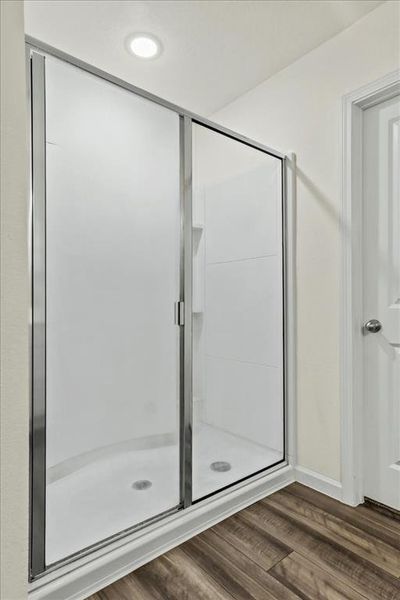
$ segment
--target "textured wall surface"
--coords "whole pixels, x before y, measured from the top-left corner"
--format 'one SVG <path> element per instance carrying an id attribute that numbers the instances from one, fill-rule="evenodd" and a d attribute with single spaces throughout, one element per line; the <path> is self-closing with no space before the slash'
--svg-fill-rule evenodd
<path id="1" fill-rule="evenodd" d="M 18 0 L 0 2 L 1 18 L 1 156 L 0 169 L 1 191 L 1 303 L 0 344 L 1 357 L 0 452 L 1 497 L 0 514 L 1 547 L 0 596 L 2 600 L 19 600 L 26 597 L 28 557 L 28 422 L 29 415 L 28 395 L 28 304 L 29 294 L 27 235 L 27 175 L 28 159 L 26 139 L 26 107 L 23 2 Z"/>

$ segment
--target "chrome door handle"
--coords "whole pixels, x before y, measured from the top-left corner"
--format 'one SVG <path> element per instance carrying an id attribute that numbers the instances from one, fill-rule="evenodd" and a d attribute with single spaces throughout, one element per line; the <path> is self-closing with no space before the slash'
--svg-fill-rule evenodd
<path id="1" fill-rule="evenodd" d="M 382 330 L 382 325 L 380 321 L 376 319 L 370 319 L 365 323 L 363 328 L 365 333 L 377 333 Z"/>

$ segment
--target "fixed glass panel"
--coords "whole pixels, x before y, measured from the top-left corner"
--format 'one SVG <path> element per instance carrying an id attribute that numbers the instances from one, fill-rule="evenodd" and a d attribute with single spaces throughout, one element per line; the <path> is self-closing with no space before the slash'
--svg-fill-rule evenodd
<path id="1" fill-rule="evenodd" d="M 79 69 L 52 58 L 46 58 L 46 318 L 46 564 L 50 564 L 179 505 L 179 329 L 174 322 L 174 304 L 179 298 L 180 233 L 179 156 L 179 115 Z"/>
<path id="2" fill-rule="evenodd" d="M 283 314 L 282 196 L 282 163 L 279 159 L 199 124 L 193 124 L 193 499 L 197 500 L 282 461 L 284 457 Z"/>

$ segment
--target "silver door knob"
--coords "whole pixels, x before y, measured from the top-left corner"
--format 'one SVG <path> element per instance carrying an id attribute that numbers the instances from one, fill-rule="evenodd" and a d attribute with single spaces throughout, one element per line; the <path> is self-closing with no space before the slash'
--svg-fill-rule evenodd
<path id="1" fill-rule="evenodd" d="M 376 333 L 378 332 L 382 329 L 382 325 L 380 321 L 376 319 L 372 319 L 367 321 L 364 325 L 364 331 L 367 333 Z"/>

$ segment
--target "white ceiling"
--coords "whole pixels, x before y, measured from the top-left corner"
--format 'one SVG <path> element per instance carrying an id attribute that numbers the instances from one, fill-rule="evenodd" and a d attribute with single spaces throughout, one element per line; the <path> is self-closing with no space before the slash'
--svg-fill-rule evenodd
<path id="1" fill-rule="evenodd" d="M 186 108 L 203 115 L 209 115 L 350 25 L 378 6 L 382 2 L 358 0 L 354 1 L 328 0 L 295 1 L 291 0 L 230 1 L 182 0 L 178 1 L 84 0 L 25 0 L 26 33 Z M 126 37 L 134 31 L 152 33 L 162 41 L 165 50 L 158 59 L 147 61 L 130 56 L 123 45 Z"/>

